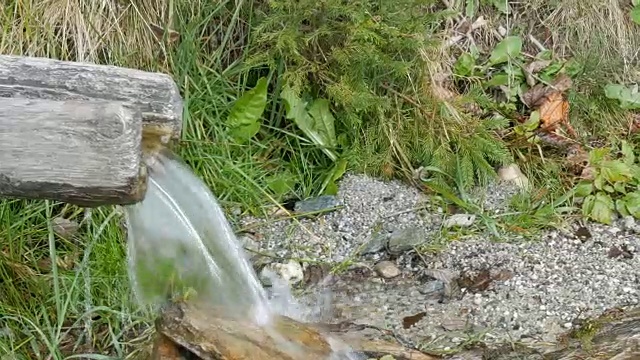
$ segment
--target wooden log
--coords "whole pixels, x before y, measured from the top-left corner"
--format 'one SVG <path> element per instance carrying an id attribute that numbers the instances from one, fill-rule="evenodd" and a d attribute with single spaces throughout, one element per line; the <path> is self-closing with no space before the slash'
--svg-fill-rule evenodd
<path id="1" fill-rule="evenodd" d="M 37 99 L 66 100 L 86 100 L 97 99 L 119 101 L 136 108 L 142 115 L 142 123 L 145 128 L 154 128 L 155 132 L 171 135 L 165 141 L 179 138 L 182 127 L 183 102 L 177 86 L 169 75 L 119 67 L 75 62 L 61 61 L 45 58 L 0 55 L 0 97 L 21 97 Z"/>
<path id="2" fill-rule="evenodd" d="M 0 195 L 13 198 L 44 199 L 56 200 L 88 207 L 112 204 L 128 204 L 142 200 L 146 191 L 146 169 L 142 164 L 141 144 L 142 132 L 142 123 L 140 111 L 119 102 L 96 100 L 91 101 L 0 98 Z"/>
<path id="3" fill-rule="evenodd" d="M 157 335 L 151 356 L 151 360 L 177 360 L 183 358 L 210 360 L 327 360 L 333 351 L 326 337 L 327 332 L 322 325 L 301 323 L 286 317 L 276 317 L 274 323 L 278 335 L 299 347 L 298 352 L 288 352 L 286 346 L 272 338 L 267 330 L 248 321 L 232 317 L 221 309 L 217 309 L 205 306 L 181 302 L 171 304 L 163 310 L 156 324 Z M 406 349 L 397 344 L 381 341 L 363 341 L 358 338 L 345 337 L 348 341 L 342 349 L 334 348 L 334 350 L 345 351 L 350 345 L 352 350 L 366 354 L 393 354 L 397 360 L 434 360 L 435 358 L 411 349 Z M 339 334 L 333 334 L 338 341 L 343 340 Z"/>
<path id="4" fill-rule="evenodd" d="M 433 360 L 437 359 L 466 360 L 497 359 L 507 360 L 524 359 L 568 360 L 579 359 L 602 359 L 631 360 L 640 359 L 640 309 L 619 309 L 586 322 L 582 328 L 568 333 L 556 343 L 530 343 L 526 345 L 517 343 L 486 345 L 463 349 L 455 355 L 430 355 L 386 341 L 365 339 L 356 333 L 330 333 L 333 337 L 342 341 L 356 351 L 370 357 L 381 357 L 388 354 L 399 360 Z M 151 360 L 176 360 L 184 358 L 211 360 L 288 360 L 293 358 L 283 353 L 278 344 L 270 340 L 264 329 L 244 321 L 230 319 L 223 311 L 193 304 L 172 303 L 162 312 L 156 324 L 157 336 L 151 356 Z M 285 317 L 280 317 L 276 320 L 278 331 L 307 350 L 305 360 L 326 359 L 330 348 L 322 334 L 327 334 L 326 327 L 318 324 L 303 324 Z"/>

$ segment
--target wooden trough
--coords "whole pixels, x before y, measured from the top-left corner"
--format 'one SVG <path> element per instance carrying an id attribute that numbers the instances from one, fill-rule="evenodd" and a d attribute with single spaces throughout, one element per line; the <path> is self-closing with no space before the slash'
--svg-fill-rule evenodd
<path id="1" fill-rule="evenodd" d="M 0 55 L 0 196 L 11 198 L 49 199 L 90 207 L 113 204 L 130 204 L 143 200 L 146 190 L 147 175 L 143 162 L 143 148 L 152 144 L 166 144 L 181 135 L 183 102 L 176 84 L 169 75 L 117 67 L 28 57 Z"/>

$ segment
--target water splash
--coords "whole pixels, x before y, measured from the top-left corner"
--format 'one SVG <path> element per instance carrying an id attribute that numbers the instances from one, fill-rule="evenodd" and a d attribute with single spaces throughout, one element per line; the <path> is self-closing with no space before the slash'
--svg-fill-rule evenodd
<path id="1" fill-rule="evenodd" d="M 128 260 L 131 279 L 137 299 L 144 304 L 157 304 L 165 300 L 170 291 L 177 286 L 187 287 L 196 290 L 199 296 L 217 305 L 223 306 L 238 314 L 252 314 L 259 323 L 267 323 L 269 314 L 267 297 L 244 251 L 235 236 L 221 208 L 211 192 L 201 180 L 194 175 L 188 167 L 168 152 L 159 155 L 148 163 L 150 177 L 145 201 L 126 207 L 125 211 L 128 228 Z"/>
<path id="2" fill-rule="evenodd" d="M 273 285 L 270 298 L 260 282 L 242 246 L 236 237 L 215 197 L 204 183 L 193 174 L 191 170 L 174 155 L 166 151 L 147 161 L 149 180 L 147 194 L 142 202 L 124 207 L 128 230 L 128 260 L 131 282 L 138 301 L 143 304 L 152 305 L 162 304 L 173 291 L 193 288 L 199 298 L 239 315 L 247 314 L 249 320 L 259 324 L 290 353 L 302 356 L 304 349 L 288 341 L 272 326 L 271 319 L 274 314 L 283 315 L 302 322 L 313 321 L 313 309 L 300 304 L 292 294 L 288 284 L 274 274 L 270 274 Z M 361 356 L 341 351 L 333 354 L 330 360 L 359 360 Z M 344 344 L 337 344 L 336 340 L 326 337 L 329 344 L 344 348 Z"/>

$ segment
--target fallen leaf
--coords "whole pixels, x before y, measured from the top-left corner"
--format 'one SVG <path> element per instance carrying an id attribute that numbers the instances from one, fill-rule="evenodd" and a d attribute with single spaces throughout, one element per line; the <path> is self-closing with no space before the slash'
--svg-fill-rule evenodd
<path id="1" fill-rule="evenodd" d="M 521 95 L 521 99 L 524 104 L 528 107 L 533 109 L 539 107 L 542 103 L 549 90 L 544 84 L 539 83 L 531 88 L 527 91 Z"/>
<path id="2" fill-rule="evenodd" d="M 70 239 L 74 235 L 76 234 L 79 228 L 79 224 L 77 222 L 61 217 L 57 217 L 52 220 L 52 225 L 54 233 L 61 237 L 66 239 Z"/>
<path id="3" fill-rule="evenodd" d="M 551 60 L 538 60 L 530 63 L 524 68 L 525 75 L 526 79 L 528 85 L 533 87 L 537 83 L 533 76 L 535 74 L 544 69 L 551 64 Z"/>
<path id="4" fill-rule="evenodd" d="M 568 90 L 572 87 L 572 81 L 570 77 L 565 74 L 561 74 L 553 81 L 552 86 L 556 91 L 560 92 L 564 92 Z"/>
<path id="5" fill-rule="evenodd" d="M 629 250 L 627 246 L 623 244 L 622 246 L 613 246 L 609 249 L 608 256 L 610 258 L 617 258 L 621 257 L 625 259 L 631 259 L 634 257 L 632 252 L 630 251 Z"/>
<path id="6" fill-rule="evenodd" d="M 165 30 L 164 28 L 158 25 L 150 23 L 149 25 L 151 30 L 158 40 L 162 40 L 164 36 Z M 167 38 L 170 44 L 180 39 L 180 34 L 176 31 L 171 29 L 167 29 L 168 35 L 167 33 Z"/>
<path id="7" fill-rule="evenodd" d="M 592 237 L 591 233 L 590 232 L 586 227 L 582 226 L 578 228 L 575 233 L 575 236 L 579 238 L 588 239 Z"/>
<path id="8" fill-rule="evenodd" d="M 541 128 L 546 131 L 552 131 L 560 124 L 566 123 L 568 121 L 569 107 L 569 103 L 565 99 L 561 92 L 553 92 L 546 96 L 546 101 L 543 102 L 538 109 L 540 113 Z"/>
<path id="9" fill-rule="evenodd" d="M 404 329 L 408 329 L 415 325 L 418 322 L 426 315 L 426 312 L 421 312 L 414 315 L 404 317 L 403 320 L 403 327 Z"/>
<path id="10" fill-rule="evenodd" d="M 493 280 L 491 276 L 490 271 L 485 269 L 478 272 L 477 274 L 473 275 L 465 273 L 458 279 L 458 285 L 462 288 L 464 288 L 471 292 L 477 292 L 486 290 L 492 282 Z"/>
<path id="11" fill-rule="evenodd" d="M 513 272 L 510 271 L 506 269 L 501 269 L 491 277 L 495 281 L 505 281 L 510 279 L 514 276 Z"/>

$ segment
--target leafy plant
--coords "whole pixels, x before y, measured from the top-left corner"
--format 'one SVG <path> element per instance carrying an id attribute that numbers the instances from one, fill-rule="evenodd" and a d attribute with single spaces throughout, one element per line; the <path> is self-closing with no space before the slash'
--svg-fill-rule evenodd
<path id="1" fill-rule="evenodd" d="M 293 120 L 296 124 L 312 142 L 323 150 L 332 161 L 336 161 L 338 157 L 334 150 L 337 145 L 337 140 L 335 132 L 335 120 L 329 108 L 329 102 L 325 99 L 316 99 L 309 105 L 298 97 L 291 88 L 287 86 L 282 92 L 281 96 L 285 104 L 287 119 Z"/>
<path id="2" fill-rule="evenodd" d="M 633 6 L 630 12 L 630 17 L 633 22 L 640 25 L 640 0 L 632 0 L 632 4 Z"/>
<path id="3" fill-rule="evenodd" d="M 633 86 L 629 87 L 619 84 L 608 84 L 604 89 L 606 97 L 610 99 L 618 100 L 619 104 L 622 109 L 632 110 L 633 109 L 640 109 L 640 94 L 637 84 Z"/>
<path id="4" fill-rule="evenodd" d="M 630 215 L 640 219 L 640 167 L 637 162 L 633 147 L 625 141 L 621 141 L 619 148 L 600 148 L 592 150 L 589 155 L 588 171 L 590 179 L 581 181 L 574 187 L 574 195 L 582 201 L 582 214 L 586 217 L 605 224 L 611 224 L 613 217 L 617 213 L 623 216 Z"/>
<path id="5" fill-rule="evenodd" d="M 233 105 L 227 118 L 227 124 L 229 133 L 236 141 L 243 142 L 248 140 L 257 134 L 260 129 L 260 120 L 267 103 L 267 79 L 263 77 L 259 79 L 255 87 L 242 95 Z"/>
<path id="6" fill-rule="evenodd" d="M 330 192 L 335 190 L 330 179 L 343 172 L 339 162 L 346 156 L 350 156 L 349 164 L 372 175 L 411 177 L 416 167 L 434 166 L 466 180 L 462 184 L 467 187 L 484 182 L 495 175 L 494 167 L 510 160 L 510 153 L 496 134 L 498 121 L 479 119 L 471 114 L 459 111 L 453 102 L 442 102 L 429 84 L 431 60 L 426 53 L 432 48 L 431 39 L 424 31 L 434 31 L 446 13 L 427 11 L 429 1 L 404 0 L 384 2 L 346 2 L 339 0 L 316 1 L 312 0 L 291 1 L 273 0 L 258 7 L 258 25 L 253 31 L 253 45 L 261 50 L 248 59 L 248 64 L 257 66 L 268 65 L 282 84 L 277 91 L 282 104 L 272 107 L 270 126 L 283 129 L 292 121 L 309 141 L 322 150 L 329 161 L 323 164 L 322 189 Z M 475 60 L 469 58 L 458 67 L 471 69 Z M 435 173 L 444 185 L 447 178 Z M 280 112 L 284 112 L 286 123 L 281 121 Z M 339 156 L 336 148 L 344 152 Z"/>

